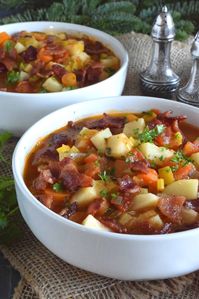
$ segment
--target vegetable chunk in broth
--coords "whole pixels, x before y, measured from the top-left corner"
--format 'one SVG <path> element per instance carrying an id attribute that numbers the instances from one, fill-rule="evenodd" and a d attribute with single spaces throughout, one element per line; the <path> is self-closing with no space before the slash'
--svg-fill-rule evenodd
<path id="1" fill-rule="evenodd" d="M 65 32 L 53 33 L 20 31 L 12 36 L 5 32 L 0 32 L 0 91 L 23 93 L 39 93 L 58 92 L 71 90 L 91 85 L 104 80 L 113 75 L 120 68 L 120 61 L 110 49 L 99 41 L 86 35 L 80 36 L 76 36 Z"/>
<path id="2" fill-rule="evenodd" d="M 52 133 L 36 144 L 27 159 L 24 172 L 25 183 L 34 196 L 49 209 L 70 220 L 91 228 L 106 231 L 129 234 L 161 234 L 177 232 L 197 227 L 199 226 L 199 205 L 198 190 L 199 168 L 199 129 L 186 123 L 186 115 L 173 116 L 171 111 L 161 112 L 156 109 L 137 114 L 131 113 L 110 113 L 88 118 L 75 122 L 68 122 L 67 126 Z"/>

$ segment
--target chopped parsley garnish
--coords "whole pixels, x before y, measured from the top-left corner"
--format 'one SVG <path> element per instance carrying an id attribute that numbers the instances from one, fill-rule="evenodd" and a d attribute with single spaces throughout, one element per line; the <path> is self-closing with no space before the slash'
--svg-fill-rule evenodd
<path id="1" fill-rule="evenodd" d="M 4 48 L 6 52 L 10 52 L 13 46 L 13 45 L 12 41 L 8 40 L 4 43 Z"/>
<path id="2" fill-rule="evenodd" d="M 57 183 L 53 184 L 53 187 L 52 187 L 55 192 L 60 192 L 64 189 L 63 188 L 61 183 Z"/>
<path id="3" fill-rule="evenodd" d="M 173 172 L 177 171 L 179 167 L 178 165 L 174 166 L 170 166 L 170 167 L 172 171 Z"/>
<path id="4" fill-rule="evenodd" d="M 61 90 L 64 91 L 65 91 L 77 89 L 77 87 L 75 86 L 67 86 L 69 87 L 65 87 Z"/>
<path id="5" fill-rule="evenodd" d="M 110 176 L 106 173 L 108 172 L 104 171 L 100 173 L 99 176 L 102 181 L 107 182 L 110 178 Z"/>
<path id="6" fill-rule="evenodd" d="M 113 75 L 115 72 L 116 71 L 112 68 L 106 68 L 105 70 L 109 77 Z"/>
<path id="7" fill-rule="evenodd" d="M 106 189 L 102 189 L 100 192 L 100 196 L 103 197 L 105 197 L 105 199 L 108 195 L 108 191 Z"/>
<path id="8" fill-rule="evenodd" d="M 118 193 L 111 193 L 111 198 L 114 199 L 118 197 Z"/>
<path id="9" fill-rule="evenodd" d="M 97 160 L 94 162 L 95 166 L 99 167 L 100 165 L 100 164 L 99 160 Z"/>
<path id="10" fill-rule="evenodd" d="M 153 160 L 152 162 L 151 160 L 150 165 L 152 168 L 156 168 L 157 166 L 157 165 Z"/>
<path id="11" fill-rule="evenodd" d="M 118 205 L 121 205 L 123 202 L 123 197 L 116 193 L 112 193 L 111 196 L 111 203 Z"/>
<path id="12" fill-rule="evenodd" d="M 16 83 L 20 80 L 19 79 L 20 76 L 18 71 L 11 70 L 13 71 L 9 71 L 7 74 L 7 83 L 11 84 L 11 85 Z"/>
<path id="13" fill-rule="evenodd" d="M 143 143 L 149 142 L 153 142 L 154 139 L 158 136 L 164 132 L 165 128 L 165 126 L 163 125 L 157 125 L 155 128 L 150 130 L 146 127 L 142 133 L 138 134 L 138 136 L 137 136 L 139 140 Z"/>
<path id="14" fill-rule="evenodd" d="M 184 166 L 191 162 L 193 162 L 192 159 L 184 155 L 185 154 L 181 151 L 177 151 L 174 155 L 172 159 L 170 160 L 173 162 L 178 163 L 183 165 L 181 166 Z"/>
<path id="15" fill-rule="evenodd" d="M 109 172 L 110 176 L 114 176 L 115 174 L 115 169 L 116 168 L 112 167 Z"/>

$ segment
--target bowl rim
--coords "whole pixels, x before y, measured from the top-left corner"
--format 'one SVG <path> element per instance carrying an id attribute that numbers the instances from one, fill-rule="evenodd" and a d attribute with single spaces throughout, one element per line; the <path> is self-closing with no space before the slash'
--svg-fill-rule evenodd
<path id="1" fill-rule="evenodd" d="M 90 101 L 85 101 L 85 102 L 73 104 L 54 111 L 42 118 L 30 127 L 22 136 L 15 147 L 14 152 L 12 158 L 12 169 L 15 183 L 26 198 L 32 204 L 42 212 L 56 221 L 60 222 L 65 225 L 70 225 L 68 226 L 75 230 L 78 230 L 82 233 L 87 233 L 91 235 L 96 235 L 100 237 L 108 238 L 118 240 L 133 241 L 154 242 L 159 241 L 172 240 L 178 238 L 182 238 L 193 235 L 199 233 L 199 227 L 183 231 L 166 234 L 143 235 L 129 234 L 124 234 L 106 231 L 102 231 L 89 228 L 65 218 L 51 210 L 41 203 L 29 190 L 24 181 L 23 176 L 17 166 L 17 161 L 20 154 L 20 149 L 23 144 L 23 139 L 30 134 L 33 127 L 37 126 L 46 119 L 51 118 L 56 114 L 63 110 L 65 110 L 70 107 L 71 108 L 75 108 L 82 105 L 86 105 L 90 103 Z M 157 99 L 156 97 L 142 96 L 129 95 L 125 96 L 119 96 L 115 97 L 99 98 L 92 101 L 93 106 L 97 102 L 110 100 L 119 101 L 125 98 L 138 98 L 142 101 L 153 99 Z M 176 102 L 177 106 L 181 107 L 185 107 L 189 111 L 197 110 L 199 114 L 199 108 L 180 102 Z M 163 103 L 174 102 L 174 101 L 162 98 L 158 98 L 158 101 Z M 30 153 L 31 149 L 27 152 Z"/>
<path id="2" fill-rule="evenodd" d="M 42 24 L 44 25 L 55 26 L 66 26 L 73 27 L 77 28 L 77 30 L 73 30 L 77 32 L 79 27 L 80 32 L 84 34 L 84 30 L 90 30 L 94 33 L 98 34 L 102 34 L 105 36 L 104 37 L 108 38 L 116 43 L 116 48 L 120 50 L 122 52 L 123 58 L 123 62 L 120 61 L 121 65 L 119 69 L 111 76 L 101 81 L 91 85 L 84 87 L 71 90 L 55 92 L 45 93 L 18 93 L 14 92 L 0 91 L 0 95 L 7 96 L 5 95 L 19 97 L 25 95 L 23 96 L 34 97 L 38 97 L 38 95 L 45 99 L 46 97 L 53 98 L 53 94 L 55 97 L 59 94 L 61 94 L 65 95 L 65 93 L 69 94 L 73 93 L 73 95 L 81 91 L 82 90 L 86 92 L 94 86 L 98 86 L 98 85 L 111 80 L 111 78 L 115 77 L 116 76 L 121 72 L 126 69 L 127 65 L 128 67 L 129 59 L 128 53 L 127 51 L 123 45 L 118 39 L 111 35 L 103 31 L 87 26 L 79 24 L 71 23 L 48 21 L 34 21 L 30 22 L 22 22 L 6 24 L 0 25 L 0 30 L 4 27 L 15 28 L 17 24 L 18 25 L 23 26 L 21 27 L 26 28 L 26 24 L 35 26 L 34 25 L 38 24 L 42 26 Z M 85 35 L 89 36 L 91 34 L 89 33 L 85 33 Z M 120 60 L 122 59 L 119 56 Z M 81 31 L 82 28 L 82 32 Z"/>

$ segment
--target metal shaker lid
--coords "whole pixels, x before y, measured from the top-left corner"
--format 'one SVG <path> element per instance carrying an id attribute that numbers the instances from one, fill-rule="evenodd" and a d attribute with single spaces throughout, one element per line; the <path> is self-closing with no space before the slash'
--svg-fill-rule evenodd
<path id="1" fill-rule="evenodd" d="M 199 33 L 198 31 L 194 39 L 191 49 L 191 53 L 194 58 L 199 58 Z"/>
<path id="2" fill-rule="evenodd" d="M 174 24 L 173 19 L 166 6 L 165 5 L 162 9 L 162 10 L 155 20 L 152 30 L 151 35 L 154 39 L 161 40 L 173 40 L 175 36 L 175 26 Z"/>

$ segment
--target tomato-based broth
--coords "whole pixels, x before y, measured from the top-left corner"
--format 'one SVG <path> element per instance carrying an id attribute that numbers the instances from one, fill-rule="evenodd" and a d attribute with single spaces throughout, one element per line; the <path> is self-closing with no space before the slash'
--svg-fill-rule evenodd
<path id="1" fill-rule="evenodd" d="M 29 155 L 26 162 L 24 173 L 24 179 L 27 186 L 34 196 L 47 207 L 61 216 L 86 226 L 100 230 L 120 233 L 137 234 L 160 234 L 176 232 L 198 227 L 199 223 L 199 206 L 198 189 L 199 167 L 199 129 L 187 123 L 185 115 L 173 116 L 171 112 L 161 112 L 154 109 L 140 114 L 128 113 L 112 113 L 88 118 L 75 122 L 68 122 L 67 126 L 56 131 L 38 142 Z"/>
<path id="2" fill-rule="evenodd" d="M 91 85 L 104 80 L 113 75 L 120 68 L 120 60 L 109 48 L 93 38 L 86 36 L 76 36 L 64 32 L 56 33 L 32 32 L 22 31 L 12 35 L 5 32 L 0 32 L 0 91 L 5 91 L 23 93 L 36 93 L 57 92 L 71 90 Z"/>

